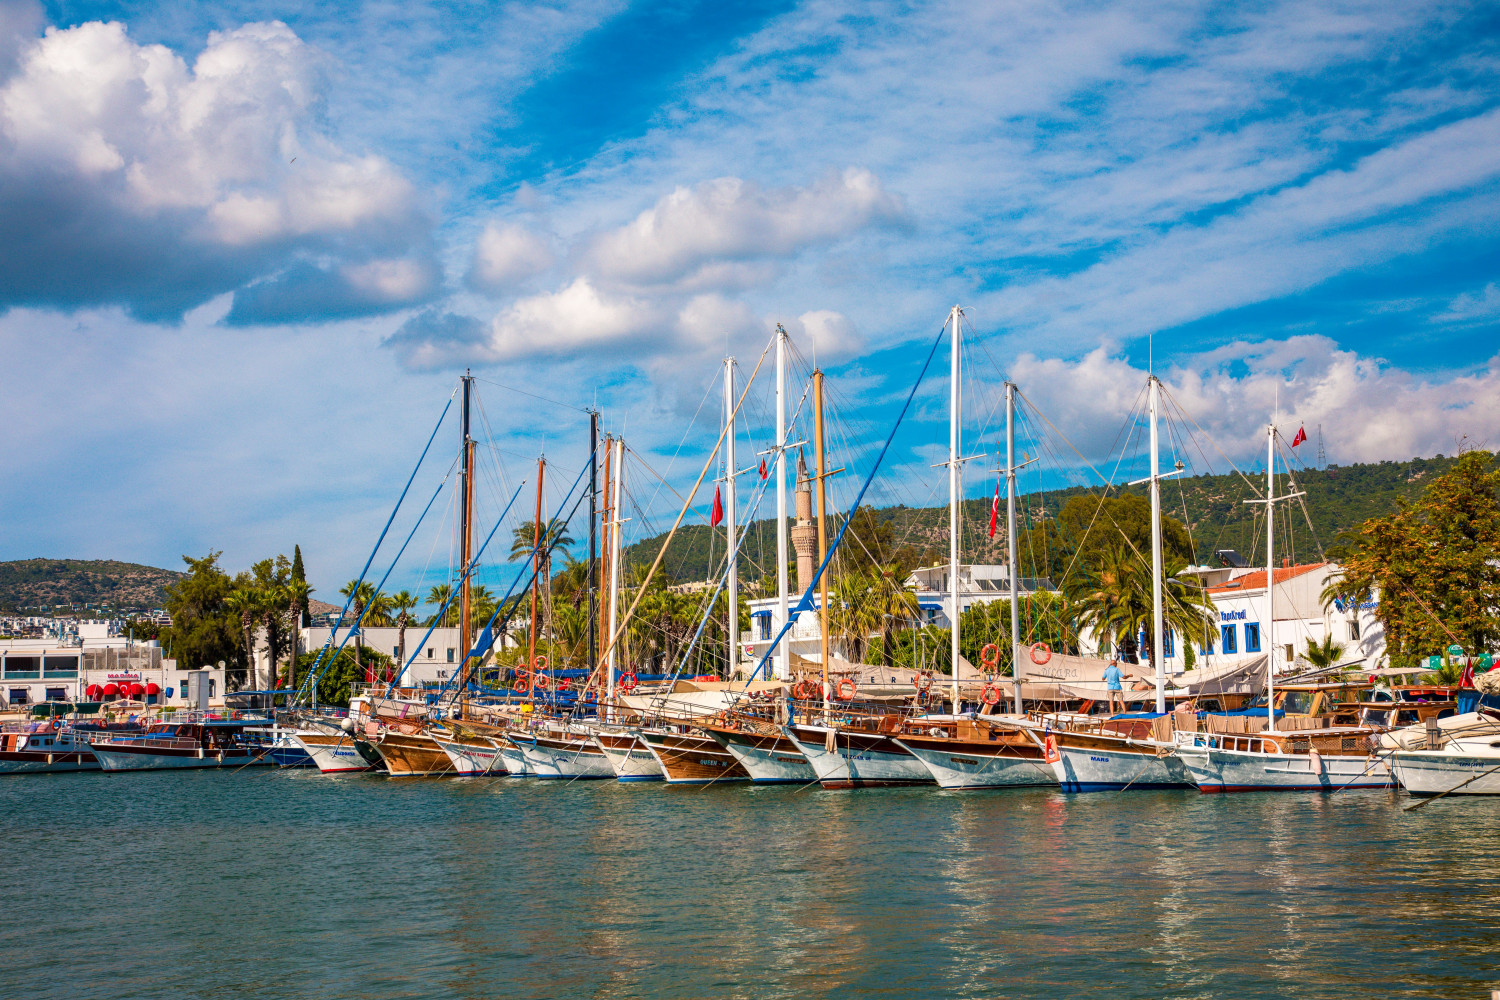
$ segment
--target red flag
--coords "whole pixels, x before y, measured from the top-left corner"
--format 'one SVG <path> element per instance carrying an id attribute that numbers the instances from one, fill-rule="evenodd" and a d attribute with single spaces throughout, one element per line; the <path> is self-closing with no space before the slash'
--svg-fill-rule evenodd
<path id="1" fill-rule="evenodd" d="M 999 484 L 997 480 L 989 524 L 989 538 L 993 539 L 997 530 L 998 516 L 999 492 Z"/>
<path id="2" fill-rule="evenodd" d="M 761 480 L 765 480 L 768 475 L 767 465 L 766 460 L 762 457 L 759 468 L 759 476 Z"/>
<path id="3" fill-rule="evenodd" d="M 1305 428 L 1299 426 L 1299 430 L 1292 440 L 1291 445 L 1292 447 L 1296 447 L 1307 440 L 1307 437 L 1305 433 Z"/>
<path id="4" fill-rule="evenodd" d="M 716 486 L 710 522 L 711 527 L 717 527 L 724 519 L 724 513 L 721 496 L 720 488 Z"/>

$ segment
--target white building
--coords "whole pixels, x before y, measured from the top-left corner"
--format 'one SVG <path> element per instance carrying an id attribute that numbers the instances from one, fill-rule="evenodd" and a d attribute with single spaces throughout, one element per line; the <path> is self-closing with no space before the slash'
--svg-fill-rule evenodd
<path id="1" fill-rule="evenodd" d="M 196 672 L 178 668 L 177 660 L 163 657 L 160 645 L 153 640 L 136 642 L 121 636 L 70 635 L 66 639 L 42 638 L 0 640 L 0 711 L 24 711 L 43 702 L 105 702 L 128 698 L 150 705 L 187 705 L 187 675 Z M 225 670 L 211 667 L 207 672 L 210 700 L 221 702 L 225 691 Z"/>
<path id="2" fill-rule="evenodd" d="M 403 685 L 422 686 L 441 686 L 451 680 L 463 657 L 459 629 L 455 627 L 441 627 L 433 629 L 430 636 L 425 626 L 408 626 L 406 630 L 406 656 L 413 659 L 411 667 L 402 681 Z M 400 630 L 394 627 L 366 626 L 360 630 L 363 645 L 390 657 L 393 661 L 400 662 Z M 326 627 L 312 627 L 301 631 L 301 651 L 316 653 L 328 642 L 331 629 Z M 494 648 L 485 655 L 482 665 L 487 668 L 494 663 Z M 515 644 L 507 635 L 504 642 L 507 648 Z M 348 630 L 340 630 L 338 640 L 342 642 Z M 350 639 L 346 649 L 352 649 L 355 640 Z M 263 659 L 263 651 L 258 650 L 258 660 Z M 496 646 L 501 644 L 497 637 Z"/>

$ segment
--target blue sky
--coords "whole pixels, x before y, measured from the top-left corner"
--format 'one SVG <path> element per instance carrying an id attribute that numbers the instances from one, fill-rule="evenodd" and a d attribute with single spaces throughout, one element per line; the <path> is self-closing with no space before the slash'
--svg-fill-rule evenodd
<path id="1" fill-rule="evenodd" d="M 893 416 L 926 343 L 956 301 L 972 326 L 965 415 L 970 435 L 993 438 L 996 384 L 1009 376 L 1089 461 L 1104 462 L 1153 359 L 1171 393 L 1231 461 L 1253 467 L 1267 413 L 1323 430 L 1331 461 L 1380 460 L 1500 443 L 1500 276 L 1500 9 L 1488 4 L 656 3 L 0 3 L 0 402 L 10 459 L 0 498 L 8 517 L 0 557 L 113 557 L 171 566 L 182 553 L 222 548 L 231 567 L 300 541 L 323 594 L 354 572 L 461 368 L 475 367 L 508 482 L 518 482 L 544 447 L 560 473 L 578 468 L 587 404 L 681 489 L 716 432 L 707 398 L 726 350 L 749 371 L 778 320 L 838 386 L 855 467 Z M 947 386 L 935 379 L 899 441 L 875 500 L 939 501 Z M 768 405 L 758 385 L 744 447 L 763 442 Z M 662 489 L 642 498 L 655 517 L 671 515 Z M 971 466 L 970 493 L 988 493 L 988 471 Z"/>

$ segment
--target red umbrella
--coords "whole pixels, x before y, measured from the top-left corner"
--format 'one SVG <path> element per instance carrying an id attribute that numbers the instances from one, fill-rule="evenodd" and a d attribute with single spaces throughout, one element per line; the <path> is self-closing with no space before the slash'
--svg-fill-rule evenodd
<path id="1" fill-rule="evenodd" d="M 102 691 L 103 696 L 107 698 L 113 698 L 119 693 L 119 689 L 117 685 L 113 683 L 110 683 L 105 685 Z"/>
<path id="2" fill-rule="evenodd" d="M 145 687 L 145 693 L 154 696 L 160 694 L 161 688 L 156 683 L 152 682 L 147 684 Z"/>

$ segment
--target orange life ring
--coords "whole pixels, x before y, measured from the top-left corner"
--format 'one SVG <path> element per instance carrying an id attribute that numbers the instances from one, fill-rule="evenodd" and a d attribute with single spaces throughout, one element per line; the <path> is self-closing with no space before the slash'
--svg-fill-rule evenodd
<path id="1" fill-rule="evenodd" d="M 1048 735 L 1045 740 L 1044 745 L 1044 761 L 1048 763 L 1055 763 L 1061 760 L 1061 756 L 1058 750 L 1055 739 L 1052 735 Z"/>
<path id="2" fill-rule="evenodd" d="M 529 691 L 531 687 L 531 674 L 523 667 L 518 667 L 515 672 L 515 677 L 512 683 L 513 688 L 519 691 Z"/>
<path id="3" fill-rule="evenodd" d="M 837 695 L 840 700 L 852 700 L 857 694 L 857 686 L 853 680 L 845 678 L 839 682 L 837 688 Z"/>
<path id="4" fill-rule="evenodd" d="M 533 676 L 533 682 L 539 690 L 547 690 L 550 684 L 549 677 L 545 674 L 538 672 Z"/>
<path id="5" fill-rule="evenodd" d="M 988 643 L 982 648 L 980 658 L 983 665 L 992 670 L 998 667 L 1000 656 L 1000 649 L 998 645 L 994 643 Z"/>
<path id="6" fill-rule="evenodd" d="M 918 691 L 924 693 L 930 690 L 933 685 L 933 678 L 930 674 L 922 673 L 914 676 L 913 681 L 914 685 Z"/>
<path id="7" fill-rule="evenodd" d="M 793 690 L 793 697 L 799 700 L 809 700 L 816 696 L 817 687 L 810 681 L 800 681 L 795 686 Z"/>
<path id="8" fill-rule="evenodd" d="M 544 654 L 538 654 L 535 659 L 533 666 L 536 670 L 542 670 L 546 668 L 549 662 L 547 656 Z"/>
<path id="9" fill-rule="evenodd" d="M 627 672 L 619 677 L 617 683 L 621 690 L 628 692 L 634 689 L 638 682 L 637 675 L 633 672 Z"/>
<path id="10" fill-rule="evenodd" d="M 982 700 L 987 705 L 994 706 L 1000 702 L 1002 695 L 1000 689 L 996 686 L 992 684 L 986 684 L 982 693 Z"/>
<path id="11" fill-rule="evenodd" d="M 1052 654 L 1050 647 L 1044 642 L 1036 642 L 1030 648 L 1030 658 L 1033 663 L 1039 665 L 1043 665 L 1050 661 Z"/>

